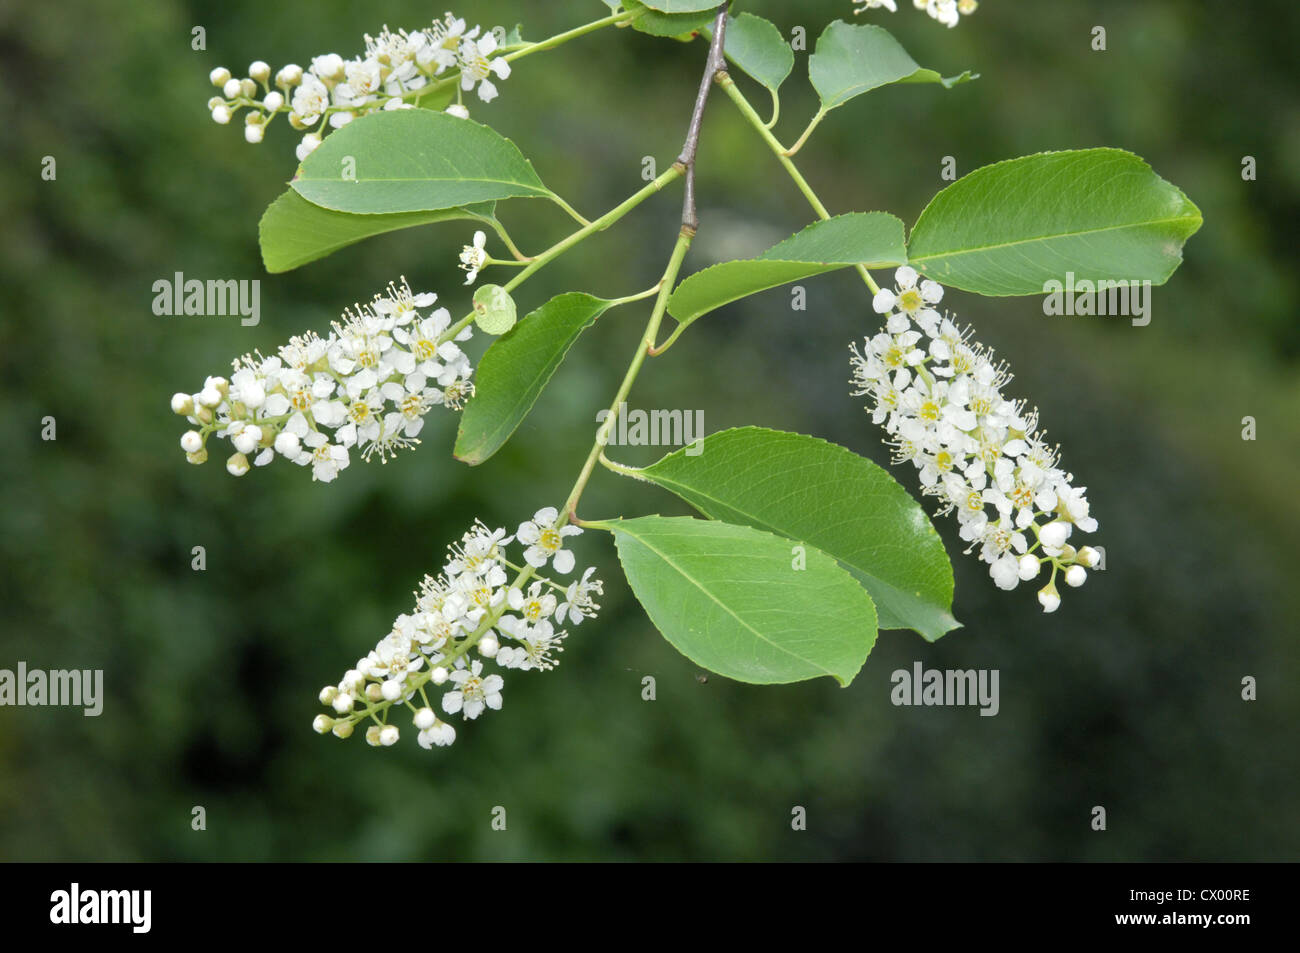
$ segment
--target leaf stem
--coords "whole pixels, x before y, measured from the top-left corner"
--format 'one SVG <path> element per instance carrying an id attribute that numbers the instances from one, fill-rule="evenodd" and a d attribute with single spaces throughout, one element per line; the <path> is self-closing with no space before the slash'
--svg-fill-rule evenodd
<path id="1" fill-rule="evenodd" d="M 508 61 L 516 60 L 533 53 L 551 49 L 569 41 L 607 26 L 616 25 L 620 26 L 630 22 L 638 16 L 623 10 L 616 14 L 596 20 L 553 36 L 547 39 L 530 44 L 518 50 L 505 54 L 504 58 Z"/>
<path id="2" fill-rule="evenodd" d="M 813 118 L 798 139 L 792 146 L 785 150 L 783 154 L 788 157 L 794 156 L 802 147 L 827 114 L 826 108 L 821 108 Z"/>
<path id="3" fill-rule="evenodd" d="M 609 409 L 607 416 L 598 430 L 591 449 L 560 514 L 558 526 L 568 522 L 581 523 L 576 514 L 576 507 L 620 413 L 622 405 L 625 401 L 648 353 L 653 348 L 669 297 L 694 234 L 693 230 L 683 224 L 659 286 L 657 299 L 635 353 Z"/>
<path id="4" fill-rule="evenodd" d="M 506 292 L 513 291 L 544 266 L 570 249 L 595 232 L 604 230 L 625 216 L 645 200 L 682 175 L 682 170 L 673 166 L 611 210 L 528 261 L 525 267 L 513 278 L 503 286 Z M 472 311 L 463 318 L 449 327 L 439 338 L 439 343 L 452 339 L 474 320 L 475 312 Z M 653 291 L 643 296 L 648 297 Z"/>
<path id="5" fill-rule="evenodd" d="M 788 151 L 765 125 L 757 112 L 737 87 L 727 72 L 723 70 L 716 75 L 716 81 L 751 125 L 756 129 L 820 219 L 829 219 L 831 215 L 791 159 Z M 881 290 L 864 265 L 858 264 L 856 269 L 873 294 Z"/>

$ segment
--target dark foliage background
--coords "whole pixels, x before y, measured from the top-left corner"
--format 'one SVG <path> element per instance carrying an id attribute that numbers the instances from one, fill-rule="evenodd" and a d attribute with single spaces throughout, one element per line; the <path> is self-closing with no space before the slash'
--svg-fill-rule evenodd
<path id="1" fill-rule="evenodd" d="M 410 739 L 383 753 L 311 733 L 317 693 L 386 630 L 419 578 L 475 516 L 509 527 L 564 494 L 645 315 L 631 309 L 584 336 L 536 413 L 501 454 L 477 470 L 451 460 L 452 421 L 437 418 L 420 449 L 384 467 L 355 465 L 329 487 L 281 464 L 234 482 L 218 462 L 188 467 L 167 397 L 228 366 L 231 356 L 316 328 L 401 273 L 463 308 L 455 257 L 471 229 L 454 226 L 392 234 L 282 277 L 263 273 L 255 222 L 295 169 L 292 139 L 282 123 L 259 148 L 207 120 L 208 70 L 357 52 L 364 31 L 426 24 L 442 5 L 153 0 L 141 3 L 0 3 L 0 209 L 0 389 L 2 666 L 104 668 L 107 698 L 101 718 L 61 709 L 0 709 L 0 858 L 119 860 L 641 859 L 1126 860 L 1295 859 L 1300 843 L 1295 557 L 1300 534 L 1295 225 L 1300 206 L 1300 111 L 1292 66 L 1300 9 L 1292 3 L 987 3 L 957 30 L 944 30 L 910 9 L 879 16 L 919 61 L 948 73 L 973 66 L 983 78 L 948 92 L 930 87 L 888 88 L 834 113 L 800 157 L 805 173 L 835 211 L 891 209 L 910 223 L 938 187 L 940 158 L 952 154 L 960 170 L 1039 150 L 1115 144 L 1136 151 L 1201 205 L 1206 220 L 1173 280 L 1156 292 L 1151 326 L 1097 318 L 1044 318 L 1038 299 L 946 298 L 1010 364 L 1093 501 L 1110 566 L 1045 619 L 1029 590 L 1001 594 L 941 521 L 956 570 L 959 629 L 932 647 L 909 632 L 884 632 L 861 677 L 845 691 L 827 681 L 771 689 L 707 679 L 655 633 L 621 581 L 608 539 L 587 535 L 578 550 L 610 579 L 602 620 L 578 631 L 555 674 L 509 680 L 504 711 L 463 730 L 455 749 L 429 754 Z M 678 150 L 705 50 L 608 30 L 518 65 L 497 102 L 475 114 L 518 142 L 548 183 L 592 215 L 638 187 L 643 155 L 666 167 Z M 879 436 L 847 389 L 846 343 L 875 325 L 852 272 L 810 282 L 808 311 L 791 314 L 785 292 L 774 291 L 704 320 L 637 383 L 635 406 L 703 408 L 709 431 L 747 423 L 811 432 L 887 462 Z M 722 96 L 709 108 L 700 167 L 702 231 L 688 265 L 755 252 L 810 220 L 802 200 Z M 677 191 L 545 271 L 523 291 L 525 308 L 567 289 L 621 295 L 655 281 L 675 234 Z M 889 673 L 912 665 L 999 668 L 1002 712 L 891 706 Z M 262 322 L 154 316 L 151 284 L 178 271 L 194 277 L 262 278 Z M 533 39 L 601 15 L 601 3 L 480 0 L 458 12 L 484 24 L 522 22 Z M 599 473 L 582 508 L 586 516 L 680 511 L 665 493 Z M 848 0 L 742 0 L 739 6 L 810 34 L 851 11 Z M 568 228 L 555 211 L 516 202 L 504 215 L 527 248 L 543 248 Z M 799 57 L 777 132 L 790 141 L 815 106 Z M 1108 808 L 1108 831 L 1089 829 L 1092 805 Z M 489 829 L 493 805 L 508 808 L 508 832 Z M 1090 50 L 1093 25 L 1107 26 L 1109 50 Z M 657 676 L 658 701 L 639 699 L 644 674 Z M 1259 678 L 1259 701 L 1240 700 L 1245 675 Z M 808 831 L 790 830 L 792 806 L 808 808 Z M 57 442 L 39 439 L 42 416 L 57 417 Z M 207 808 L 208 831 L 191 831 L 191 806 Z M 193 545 L 207 547 L 207 572 L 190 570 Z M 1258 441 L 1241 440 L 1242 416 L 1258 418 Z M 1244 155 L 1257 157 L 1259 181 L 1241 181 Z M 206 27 L 207 51 L 190 50 L 192 26 Z M 40 180 L 44 155 L 57 158 L 57 181 Z"/>

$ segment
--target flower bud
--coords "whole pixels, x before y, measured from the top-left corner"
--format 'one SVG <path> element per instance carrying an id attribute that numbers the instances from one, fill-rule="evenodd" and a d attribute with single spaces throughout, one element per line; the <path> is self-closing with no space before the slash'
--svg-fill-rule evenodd
<path id="1" fill-rule="evenodd" d="M 1039 575 L 1041 567 L 1041 563 L 1038 557 L 1028 554 L 1026 554 L 1020 558 L 1018 574 L 1021 581 L 1028 581 L 1034 579 Z"/>
<path id="2" fill-rule="evenodd" d="M 239 453 L 248 454 L 255 451 L 262 436 L 261 428 L 254 425 L 246 425 L 237 433 L 231 435 L 231 443 Z"/>
<path id="3" fill-rule="evenodd" d="M 334 725 L 334 720 L 323 714 L 318 714 L 314 719 L 312 725 L 313 729 L 319 734 L 324 734 L 330 731 Z"/>
<path id="4" fill-rule="evenodd" d="M 281 93 L 273 91 L 267 94 L 264 98 L 262 102 L 263 109 L 269 112 L 277 112 L 283 105 L 284 99 Z"/>
<path id="5" fill-rule="evenodd" d="M 1059 550 L 1064 546 L 1072 528 L 1070 524 L 1060 521 L 1054 521 L 1043 526 L 1039 532 L 1039 539 L 1045 548 L 1051 550 Z"/>
<path id="6" fill-rule="evenodd" d="M 383 700 L 383 696 L 382 689 L 379 683 L 375 682 L 371 682 L 366 685 L 365 694 L 368 701 L 375 703 Z"/>
<path id="7" fill-rule="evenodd" d="M 485 657 L 490 658 L 495 656 L 499 650 L 500 645 L 496 637 L 490 633 L 488 633 L 480 639 L 477 646 L 479 654 Z"/>
<path id="8" fill-rule="evenodd" d="M 181 448 L 188 454 L 198 453 L 203 447 L 203 440 L 201 436 L 197 431 L 189 430 L 182 435 L 180 442 Z"/>
<path id="9" fill-rule="evenodd" d="M 1085 582 L 1087 577 L 1087 573 L 1084 567 L 1076 564 L 1069 567 L 1065 572 L 1065 580 L 1068 585 L 1076 588 L 1082 586 Z"/>
<path id="10" fill-rule="evenodd" d="M 432 669 L 431 676 L 431 681 L 436 685 L 441 685 L 446 682 L 449 676 L 448 670 L 442 666 L 437 666 Z"/>
<path id="11" fill-rule="evenodd" d="M 1088 546 L 1083 546 L 1078 551 L 1076 555 L 1077 561 L 1082 565 L 1091 569 L 1097 567 L 1100 561 L 1100 552 L 1095 548 Z"/>
<path id="12" fill-rule="evenodd" d="M 309 133 L 305 135 L 296 149 L 296 155 L 299 161 L 303 161 L 309 155 L 321 144 L 321 140 L 320 136 L 314 133 Z"/>
<path id="13" fill-rule="evenodd" d="M 421 731 L 426 731 L 432 727 L 436 720 L 434 712 L 428 707 L 424 707 L 417 711 L 413 719 L 415 727 Z"/>
<path id="14" fill-rule="evenodd" d="M 248 471 L 250 466 L 246 456 L 242 453 L 237 452 L 228 458 L 226 465 L 227 471 L 232 475 L 237 477 L 245 475 Z"/>
<path id="15" fill-rule="evenodd" d="M 227 68 L 218 66 L 211 71 L 209 75 L 209 79 L 213 86 L 220 88 L 230 81 L 231 77 L 231 73 Z"/>
<path id="16" fill-rule="evenodd" d="M 187 453 L 186 458 L 189 463 L 199 465 L 205 463 L 208 457 L 207 449 L 202 449 L 193 453 Z"/>
<path id="17" fill-rule="evenodd" d="M 1038 592 L 1038 599 L 1045 613 L 1050 613 L 1056 611 L 1059 607 L 1061 601 L 1058 593 L 1053 583 L 1050 583 Z"/>
<path id="18" fill-rule="evenodd" d="M 287 431 L 283 431 L 275 437 L 274 446 L 275 450 L 285 457 L 296 457 L 301 449 L 301 445 L 300 440 L 297 435 Z"/>
<path id="19" fill-rule="evenodd" d="M 340 693 L 332 700 L 332 706 L 337 713 L 345 714 L 351 711 L 354 705 L 354 699 L 352 695 L 348 693 Z"/>
<path id="20" fill-rule="evenodd" d="M 467 108 L 460 104 L 453 103 L 446 108 L 446 113 L 457 118 L 465 119 L 469 119 L 469 112 Z"/>
<path id="21" fill-rule="evenodd" d="M 334 725 L 332 730 L 334 735 L 339 738 L 345 739 L 351 736 L 355 727 L 352 722 L 347 720 L 339 720 Z"/>
<path id="22" fill-rule="evenodd" d="M 375 746 L 380 746 L 380 735 L 381 729 L 379 725 L 373 724 L 367 728 L 365 738 L 368 745 Z"/>
<path id="23" fill-rule="evenodd" d="M 277 72 L 275 80 L 276 85 L 284 89 L 298 85 L 301 81 L 303 72 L 301 67 L 295 64 L 288 64 Z"/>
<path id="24" fill-rule="evenodd" d="M 397 726 L 389 724 L 383 727 L 379 733 L 379 743 L 384 746 L 391 746 L 398 741 L 400 732 Z"/>
<path id="25" fill-rule="evenodd" d="M 251 63 L 248 70 L 249 77 L 258 82 L 264 82 L 270 77 L 271 71 L 271 67 L 264 61 L 258 60 Z"/>
<path id="26" fill-rule="evenodd" d="M 395 702 L 402 698 L 403 694 L 403 681 L 396 679 L 389 679 L 384 682 L 381 687 L 381 693 L 384 700 L 391 702 Z"/>
<path id="27" fill-rule="evenodd" d="M 263 141 L 264 135 L 264 126 L 256 122 L 251 122 L 246 124 L 244 133 L 246 141 L 251 144 L 257 144 Z"/>
<path id="28" fill-rule="evenodd" d="M 330 705 L 338 694 L 338 690 L 336 686 L 325 686 L 319 694 L 319 699 L 322 704 L 326 705 Z"/>
<path id="29" fill-rule="evenodd" d="M 171 397 L 171 409 L 177 414 L 183 416 L 188 416 L 193 412 L 194 404 L 192 396 L 188 394 L 178 392 Z"/>
<path id="30" fill-rule="evenodd" d="M 243 97 L 251 99 L 254 98 L 257 92 L 257 84 L 250 78 L 246 78 L 240 81 L 240 92 Z"/>
<path id="31" fill-rule="evenodd" d="M 228 80 L 223 84 L 222 91 L 224 96 L 230 100 L 237 99 L 240 95 L 242 90 L 241 81 L 233 78 Z"/>

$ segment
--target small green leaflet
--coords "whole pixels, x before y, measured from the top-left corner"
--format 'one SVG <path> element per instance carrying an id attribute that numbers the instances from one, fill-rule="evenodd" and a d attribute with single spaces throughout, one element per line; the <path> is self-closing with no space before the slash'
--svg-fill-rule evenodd
<path id="1" fill-rule="evenodd" d="M 704 11 L 715 12 L 719 5 L 718 0 L 641 0 L 642 5 L 650 9 L 669 14 L 694 13 Z"/>
<path id="2" fill-rule="evenodd" d="M 805 545 L 800 569 L 791 541 L 750 527 L 692 518 L 652 516 L 590 525 L 614 533 L 619 557 L 632 590 L 659 631 L 681 653 L 708 670 L 742 682 L 776 685 L 829 675 L 846 687 L 861 669 L 876 639 L 876 619 L 871 597 L 835 560 L 813 547 Z"/>
<path id="3" fill-rule="evenodd" d="M 821 100 L 823 114 L 862 94 L 887 84 L 928 82 L 939 83 L 948 88 L 978 77 L 968 71 L 946 79 L 933 70 L 921 68 L 886 29 L 873 25 L 849 24 L 837 19 L 823 31 L 809 60 L 809 77 Z"/>
<path id="4" fill-rule="evenodd" d="M 471 465 L 480 465 L 504 445 L 531 409 L 578 336 L 612 305 L 610 301 L 577 292 L 559 295 L 529 314 L 490 346 L 481 359 L 475 374 L 475 393 L 464 408 L 454 450 L 456 458 Z"/>
<path id="5" fill-rule="evenodd" d="M 738 16 L 729 16 L 726 29 L 724 53 L 733 65 L 771 91 L 776 92 L 792 70 L 795 62 L 794 51 L 774 23 L 749 13 L 742 13 Z M 712 41 L 712 29 L 702 29 L 703 36 Z"/>
<path id="6" fill-rule="evenodd" d="M 489 224 L 494 222 L 494 202 L 483 202 L 468 207 L 416 212 L 363 215 L 335 211 L 311 204 L 290 188 L 267 208 L 259 224 L 259 242 L 265 267 L 269 273 L 286 272 L 375 235 L 416 226 L 455 220 L 470 220 Z"/>
<path id="7" fill-rule="evenodd" d="M 654 36 L 689 39 L 691 35 L 698 32 L 713 22 L 715 16 L 716 4 L 703 12 L 677 13 L 665 13 L 651 8 L 646 4 L 637 0 L 624 0 L 623 6 L 630 13 L 640 13 L 631 22 L 631 26 L 638 31 Z"/>
<path id="8" fill-rule="evenodd" d="M 911 628 L 932 642 L 959 625 L 951 614 L 953 575 L 943 544 L 920 505 L 881 467 L 841 446 L 806 435 L 745 426 L 709 435 L 691 455 L 680 449 L 634 474 L 655 483 L 684 499 L 709 518 L 756 527 L 815 547 L 838 560 L 870 592 L 876 605 L 881 628 Z"/>
<path id="9" fill-rule="evenodd" d="M 1071 271 L 1077 281 L 1147 281 L 1161 285 L 1180 264 L 1182 245 L 1203 223 L 1199 209 L 1179 189 L 1156 174 L 1143 159 L 1121 149 L 1099 148 L 1036 154 L 980 168 L 940 191 L 923 211 L 912 232 L 908 262 L 939 283 L 988 296 L 1043 294 L 1048 281 L 1064 282 Z"/>
<path id="10" fill-rule="evenodd" d="M 671 294 L 668 305 L 668 312 L 681 323 L 686 324 L 723 305 L 755 293 L 797 280 L 860 264 L 870 267 L 899 266 L 907 261 L 903 222 L 891 214 L 880 212 L 846 214 L 813 224 L 771 248 L 756 258 L 726 262 L 704 269 L 685 278 Z"/>
<path id="11" fill-rule="evenodd" d="M 375 112 L 352 122 L 326 137 L 320 146 L 304 160 L 290 186 L 308 202 L 337 211 L 367 214 L 427 211 L 513 197 L 548 197 L 552 195 L 513 143 L 486 126 L 440 112 L 416 109 Z"/>

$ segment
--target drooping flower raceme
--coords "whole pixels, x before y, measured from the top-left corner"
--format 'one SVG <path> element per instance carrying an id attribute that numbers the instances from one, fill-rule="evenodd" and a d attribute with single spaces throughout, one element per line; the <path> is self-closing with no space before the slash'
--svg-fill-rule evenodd
<path id="1" fill-rule="evenodd" d="M 511 73 L 496 31 L 483 32 L 479 25 L 467 30 L 466 21 L 449 13 L 425 29 L 392 33 L 386 25 L 376 38 L 365 34 L 365 51 L 349 60 L 333 53 L 314 57 L 306 69 L 291 63 L 273 74 L 270 65 L 261 60 L 251 63 L 246 78 L 236 78 L 225 66 L 212 69 L 209 80 L 222 92 L 207 102 L 213 120 L 224 125 L 245 108 L 245 139 L 252 144 L 263 141 L 266 127 L 279 113 L 285 113 L 291 127 L 305 134 L 296 150 L 300 162 L 319 146 L 328 128 L 338 128 L 360 116 L 381 109 L 413 108 L 433 85 L 455 87 L 456 99 L 445 111 L 465 119 L 469 112 L 460 101 L 461 93 L 476 89 L 483 103 L 492 100 L 499 93 L 490 76 L 504 81 Z"/>
<path id="2" fill-rule="evenodd" d="M 923 493 L 939 498 L 939 513 L 957 512 L 961 535 L 990 567 L 990 575 L 999 587 L 1009 590 L 1040 575 L 1042 563 L 1051 563 L 1051 577 L 1038 596 L 1045 611 L 1055 611 L 1061 601 L 1054 581 L 1061 570 L 1068 585 L 1080 586 L 1101 554 L 1087 545 L 1077 549 L 1067 541 L 1075 529 L 1091 533 L 1097 528 L 1082 487 L 1073 487 L 1073 475 L 1058 468 L 1058 451 L 1037 428 L 1037 412 L 1004 397 L 1001 390 L 1012 378 L 1004 363 L 995 363 L 992 351 L 971 340 L 970 331 L 934 309 L 944 291 L 935 281 L 919 280 L 915 270 L 905 265 L 896 272 L 897 290 L 881 289 L 872 305 L 887 320 L 882 331 L 852 349 L 854 394 L 871 396 L 873 422 L 886 426 L 896 463 L 911 461 L 920 472 Z"/>
<path id="3" fill-rule="evenodd" d="M 457 344 L 472 337 L 471 326 L 453 327 L 447 309 L 432 309 L 436 294 L 413 294 L 403 277 L 400 287 L 390 283 L 386 295 L 377 295 L 370 304 L 347 311 L 325 339 L 312 332 L 292 338 L 272 356 L 251 353 L 235 360 L 230 378 L 208 377 L 199 393 L 173 395 L 171 408 L 195 426 L 181 437 L 181 445 L 191 463 L 205 463 L 209 436 L 229 439 L 235 452 L 227 459 L 227 471 L 241 477 L 251 466 L 267 465 L 278 455 L 301 466 L 311 465 L 314 480 L 330 482 L 348 465 L 354 448 L 367 460 L 376 453 L 384 461 L 398 450 L 416 444 L 427 413 L 437 405 L 458 411 L 473 391 L 471 362 Z"/>
<path id="4" fill-rule="evenodd" d="M 960 20 L 960 16 L 973 14 L 978 6 L 978 0 L 914 0 L 915 8 L 924 11 L 931 17 L 940 23 L 949 27 L 955 27 Z M 883 7 L 891 12 L 897 12 L 896 0 L 854 0 L 856 14 Z"/>
<path id="5" fill-rule="evenodd" d="M 319 699 L 332 713 L 318 715 L 312 724 L 316 731 L 347 738 L 362 721 L 370 721 L 365 738 L 373 745 L 389 746 L 399 739 L 393 708 L 403 704 L 411 713 L 419 744 L 426 748 L 452 744 L 457 733 L 442 715 L 471 720 L 503 706 L 504 670 L 545 671 L 554 668 L 568 633 L 562 628 L 595 617 L 598 607 L 591 599 L 602 592 L 601 581 L 591 578 L 595 568 L 586 568 L 580 580 L 567 586 L 511 559 L 508 550 L 517 537 L 477 522 L 450 548 L 441 574 L 423 578 L 412 613 L 398 615 L 390 631 L 334 685 L 324 687 Z M 554 559 L 556 573 L 567 574 L 573 567 L 573 553 L 560 549 L 568 560 Z M 428 697 L 438 691 L 443 692 L 436 705 Z M 565 537 L 582 532 L 575 526 Z M 537 518 L 519 527 L 536 526 Z"/>

